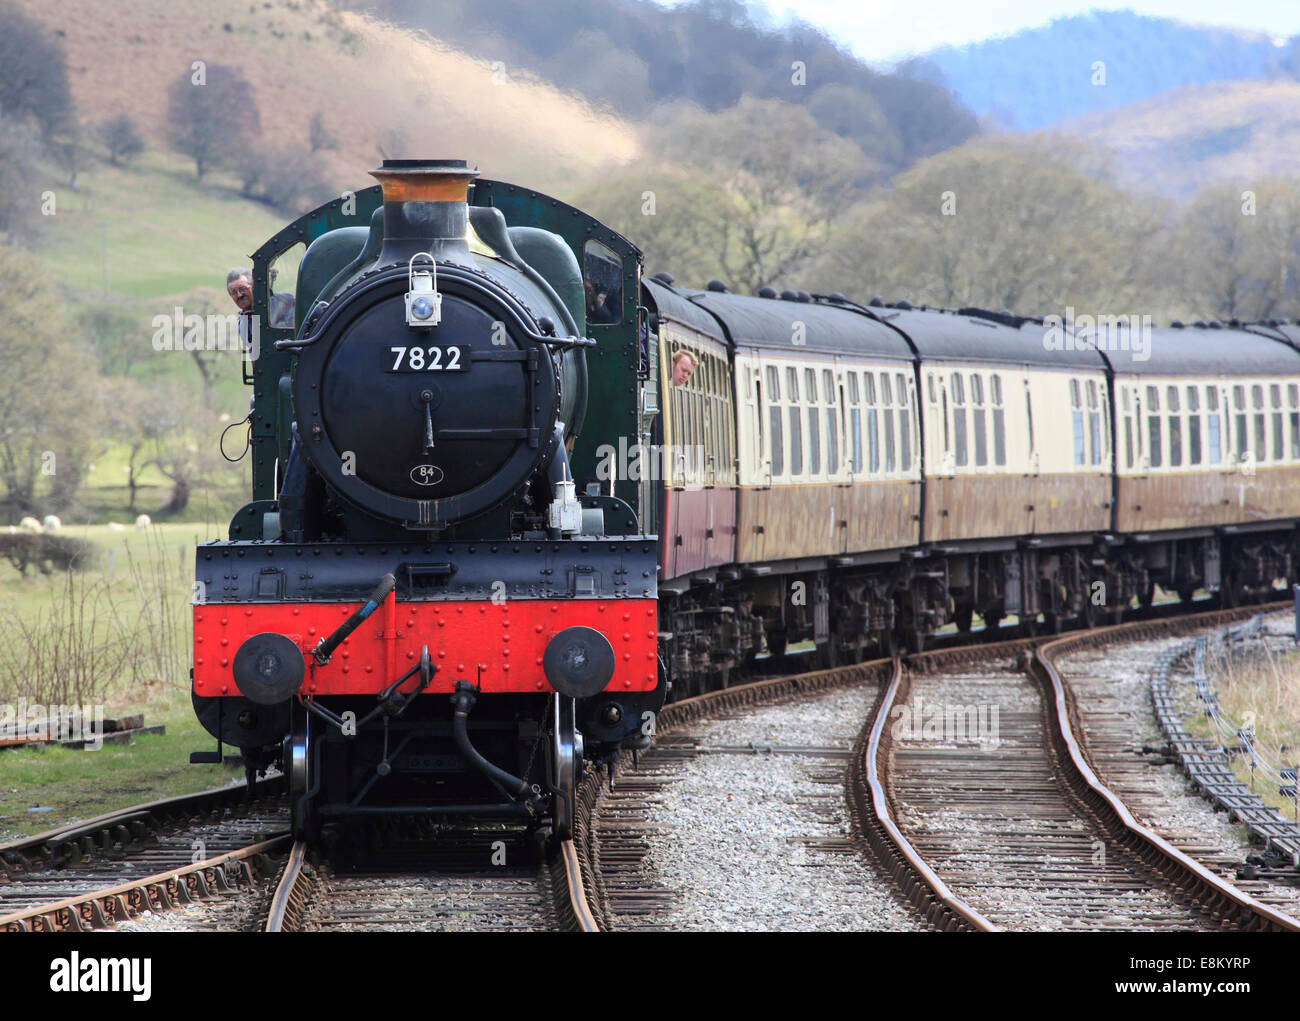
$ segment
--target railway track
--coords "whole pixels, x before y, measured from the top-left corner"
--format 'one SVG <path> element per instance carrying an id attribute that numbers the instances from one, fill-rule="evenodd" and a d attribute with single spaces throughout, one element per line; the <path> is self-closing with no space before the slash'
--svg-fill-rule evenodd
<path id="1" fill-rule="evenodd" d="M 411 820 L 401 820 L 376 840 L 331 848 L 323 861 L 314 861 L 303 842 L 294 843 L 271 896 L 260 931 L 547 931 L 552 930 L 599 931 L 588 905 L 575 850 L 570 840 L 549 851 L 520 830 L 498 826 L 444 828 L 431 835 Z"/>
<path id="2" fill-rule="evenodd" d="M 1140 819 L 1176 847 L 1256 899 L 1290 915 L 1300 910 L 1300 873 L 1292 859 L 1297 839 L 1296 823 L 1263 806 L 1259 797 L 1235 776 L 1217 741 L 1194 738 L 1184 729 L 1185 722 L 1207 710 L 1196 698 L 1199 651 L 1220 638 L 1200 636 L 1130 644 L 1113 650 L 1092 648 L 1084 641 L 1056 660 L 1068 687 L 1083 749 L 1095 771 Z M 1291 647 L 1290 620 L 1276 617 L 1259 628 L 1259 642 Z M 1257 648 L 1232 653 L 1247 662 L 1262 654 Z"/>
<path id="3" fill-rule="evenodd" d="M 243 786 L 154 801 L 0 845 L 0 931 L 80 931 L 128 922 L 144 914 L 198 901 L 223 900 L 250 888 L 273 867 L 272 856 L 287 844 L 288 809 L 281 778 L 260 782 L 251 801 Z"/>
<path id="4" fill-rule="evenodd" d="M 840 867 L 880 879 L 935 928 L 988 931 L 1004 927 L 1300 929 L 1300 923 L 1200 864 L 1143 825 L 1100 779 L 1076 733 L 1078 712 L 1055 664 L 1066 654 L 1111 642 L 1185 632 L 1247 615 L 1237 611 L 1137 622 L 1051 641 L 1036 639 L 949 648 L 908 658 L 908 663 L 881 661 L 766 680 L 672 703 L 659 716 L 656 744 L 642 765 L 625 753 L 612 792 L 602 774 L 590 773 L 580 786 L 576 837 L 548 854 L 521 832 L 498 827 L 425 830 L 410 820 L 342 839 L 315 859 L 285 834 L 283 788 L 271 780 L 251 804 L 238 788 L 155 802 L 0 846 L 0 931 L 74 931 L 117 924 L 148 912 L 243 891 L 263 903 L 254 925 L 265 931 L 409 929 L 609 929 L 652 918 L 673 900 L 675 891 L 645 882 L 646 805 L 670 782 L 675 765 L 703 757 L 748 755 L 767 764 L 789 757 L 819 764 L 811 779 L 827 788 L 817 797 L 847 797 L 854 832 L 806 842 Z M 871 717 L 852 746 L 831 742 L 703 745 L 680 739 L 692 726 L 763 706 L 846 689 L 865 691 Z M 960 700 L 1003 707 L 994 747 L 949 747 L 890 727 L 899 710 Z M 996 669 L 989 664 L 1010 658 L 1026 669 Z"/>
<path id="5" fill-rule="evenodd" d="M 1006 928 L 1300 930 L 1300 922 L 1263 903 L 1199 863 L 1134 818 L 1125 803 L 1098 778 L 1076 735 L 1075 711 L 1056 665 L 1058 658 L 1082 645 L 1181 632 L 1246 615 L 1216 613 L 1123 625 L 1047 642 L 1024 641 L 916 656 L 896 668 L 870 728 L 864 732 L 853 792 L 869 838 L 909 898 L 936 928 L 989 931 Z M 995 740 L 959 739 L 941 729 L 949 721 L 971 718 L 970 707 L 1001 707 Z M 1024 669 L 998 669 L 990 663 L 1018 656 Z"/>

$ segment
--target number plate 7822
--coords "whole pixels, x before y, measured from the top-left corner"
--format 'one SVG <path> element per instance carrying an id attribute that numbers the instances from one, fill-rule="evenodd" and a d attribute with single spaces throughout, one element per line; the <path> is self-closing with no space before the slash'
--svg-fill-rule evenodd
<path id="1" fill-rule="evenodd" d="M 385 361 L 385 372 L 464 372 L 470 369 L 470 349 L 465 346 L 390 346 Z"/>

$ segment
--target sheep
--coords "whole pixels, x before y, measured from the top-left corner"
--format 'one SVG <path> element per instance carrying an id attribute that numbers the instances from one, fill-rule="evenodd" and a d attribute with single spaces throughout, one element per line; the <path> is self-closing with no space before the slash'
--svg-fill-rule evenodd
<path id="1" fill-rule="evenodd" d="M 47 515 L 43 520 L 42 524 L 43 530 L 47 533 L 56 533 L 60 531 L 62 527 L 62 523 L 59 517 L 52 515 Z"/>
<path id="2" fill-rule="evenodd" d="M 151 517 L 147 514 L 139 514 L 135 521 L 135 529 L 141 532 L 146 531 L 152 524 Z"/>
<path id="3" fill-rule="evenodd" d="M 119 532 L 127 530 L 125 526 L 117 522 L 109 522 L 107 526 L 110 531 Z"/>
<path id="4" fill-rule="evenodd" d="M 22 518 L 18 527 L 20 531 L 32 533 L 37 533 L 41 532 L 41 523 L 35 518 L 30 516 L 26 516 Z"/>

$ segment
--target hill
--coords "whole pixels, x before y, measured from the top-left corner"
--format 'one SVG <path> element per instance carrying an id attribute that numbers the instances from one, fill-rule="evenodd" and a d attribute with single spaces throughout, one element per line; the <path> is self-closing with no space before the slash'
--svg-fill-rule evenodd
<path id="1" fill-rule="evenodd" d="M 1219 82 L 1272 79 L 1296 70 L 1292 46 L 1280 46 L 1263 33 L 1193 25 L 1170 19 L 1149 17 L 1123 10 L 1097 12 L 1053 20 L 1050 24 L 962 47 L 948 47 L 932 51 L 922 58 L 967 106 L 989 122 L 1008 130 L 1038 130 L 1069 119 L 1144 101 L 1178 87 Z M 1104 84 L 1094 83 L 1096 62 L 1104 63 Z"/>
<path id="2" fill-rule="evenodd" d="M 1272 82 L 1231 82 L 1183 87 L 1144 102 L 1067 122 L 1058 128 L 1062 134 L 1077 135 L 1091 144 L 1110 149 L 1114 155 L 1113 170 L 1119 183 L 1134 190 L 1158 193 L 1186 200 L 1209 183 L 1235 181 L 1245 185 L 1271 175 L 1300 175 L 1300 82 L 1279 80 Z"/>
<path id="3" fill-rule="evenodd" d="M 362 174 L 376 164 L 381 153 L 464 156 L 488 174 L 521 179 L 544 188 L 601 164 L 627 162 L 639 152 L 636 134 L 629 125 L 533 79 L 495 74 L 490 62 L 471 58 L 422 34 L 400 29 L 357 13 L 337 10 L 322 0 L 130 0 L 107 5 L 91 0 L 18 0 L 22 10 L 57 34 L 66 52 L 73 95 L 81 119 L 92 124 L 124 112 L 134 117 L 152 146 L 164 144 L 168 87 L 198 60 L 237 67 L 250 82 L 261 117 L 264 142 L 305 145 L 311 116 L 318 111 L 341 144 L 336 152 L 320 155 L 339 191 L 369 182 Z"/>
<path id="4" fill-rule="evenodd" d="M 808 108 L 822 127 L 854 142 L 887 176 L 927 156 L 961 143 L 977 131 L 977 121 L 943 85 L 902 72 L 882 72 L 869 67 L 823 30 L 801 21 L 775 28 L 759 22 L 743 0 L 690 0 L 667 8 L 650 0 L 551 0 L 529 3 L 505 0 L 337 0 L 342 7 L 373 11 L 393 23 L 425 29 L 464 51 L 511 68 L 521 67 L 627 117 L 651 119 L 657 107 L 686 102 L 715 113 L 735 106 L 744 98 L 773 99 Z"/>

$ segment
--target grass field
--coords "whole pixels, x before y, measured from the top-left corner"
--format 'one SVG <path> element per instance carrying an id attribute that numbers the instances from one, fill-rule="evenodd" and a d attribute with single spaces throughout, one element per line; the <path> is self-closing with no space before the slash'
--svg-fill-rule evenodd
<path id="1" fill-rule="evenodd" d="M 238 195 L 235 179 L 216 173 L 197 183 L 192 162 L 171 152 L 150 149 L 129 166 L 117 167 L 98 161 L 80 176 L 76 192 L 51 181 L 45 184 L 57 194 L 56 214 L 43 222 L 45 246 L 38 252 L 57 280 L 80 293 L 102 291 L 137 299 L 156 299 L 183 294 L 203 284 L 224 292 L 226 270 L 237 265 L 248 265 L 248 254 L 282 227 L 288 217 Z"/>
<path id="2" fill-rule="evenodd" d="M 192 717 L 188 680 L 191 640 L 189 608 L 195 544 L 222 536 L 224 524 L 196 522 L 155 526 L 147 532 L 110 530 L 106 525 L 66 528 L 65 533 L 91 541 L 97 551 L 93 564 L 75 583 L 94 595 L 99 614 L 92 622 L 84 614 L 76 623 L 97 638 L 125 633 L 148 652 L 138 659 L 126 658 L 119 647 L 98 650 L 93 667 L 104 676 L 117 669 L 118 676 L 95 697 L 107 716 L 143 711 L 147 725 L 165 724 L 166 735 L 138 737 L 129 747 L 106 745 L 98 751 L 76 751 L 57 748 L 0 750 L 0 837 L 39 831 L 142 801 L 224 783 L 232 775 L 226 766 L 189 766 L 188 752 L 216 744 Z M 57 640 L 63 637 L 60 612 L 66 602 L 67 578 L 34 574 L 22 578 L 6 563 L 0 563 L 0 620 L 19 623 Z M 0 671 L 0 702 L 13 704 L 42 690 L 34 678 L 17 676 Z M 49 662 L 77 666 L 66 649 L 45 651 Z M 12 643 L 0 651 L 0 666 L 14 663 Z M 32 807 L 50 808 L 49 812 L 29 812 Z"/>

